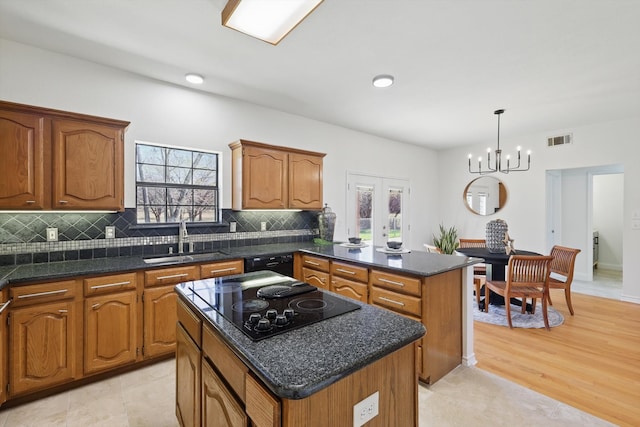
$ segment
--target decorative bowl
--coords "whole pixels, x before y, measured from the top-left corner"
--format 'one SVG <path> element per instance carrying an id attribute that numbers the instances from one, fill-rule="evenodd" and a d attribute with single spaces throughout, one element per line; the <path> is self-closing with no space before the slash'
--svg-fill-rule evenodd
<path id="1" fill-rule="evenodd" d="M 394 249 L 396 250 L 401 249 L 402 245 L 402 242 L 394 241 L 389 241 L 388 240 L 387 245 L 390 249 Z"/>
<path id="2" fill-rule="evenodd" d="M 349 237 L 348 239 L 350 244 L 360 244 L 362 239 L 358 237 Z"/>

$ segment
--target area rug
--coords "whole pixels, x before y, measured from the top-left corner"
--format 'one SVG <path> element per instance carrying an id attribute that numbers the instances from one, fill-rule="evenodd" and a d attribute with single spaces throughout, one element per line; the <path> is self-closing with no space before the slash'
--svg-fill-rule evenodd
<path id="1" fill-rule="evenodd" d="M 540 303 L 536 305 L 535 314 L 532 315 L 528 313 L 522 314 L 521 307 L 511 304 L 511 313 L 512 323 L 514 328 L 544 328 L 544 322 L 542 314 L 542 307 Z M 480 311 L 474 300 L 474 311 L 473 315 L 475 321 L 504 326 L 508 327 L 505 306 L 489 305 L 489 313 Z M 561 325 L 564 321 L 563 315 L 551 307 L 547 309 L 549 326 L 553 327 Z"/>

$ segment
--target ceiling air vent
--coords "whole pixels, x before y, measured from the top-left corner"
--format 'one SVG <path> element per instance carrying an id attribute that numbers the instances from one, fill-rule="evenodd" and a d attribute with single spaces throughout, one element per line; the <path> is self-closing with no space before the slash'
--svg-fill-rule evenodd
<path id="1" fill-rule="evenodd" d="M 560 145 L 571 144 L 573 143 L 573 139 L 572 134 L 565 134 L 567 135 L 563 135 L 551 137 L 548 138 L 548 146 L 551 147 Z"/>

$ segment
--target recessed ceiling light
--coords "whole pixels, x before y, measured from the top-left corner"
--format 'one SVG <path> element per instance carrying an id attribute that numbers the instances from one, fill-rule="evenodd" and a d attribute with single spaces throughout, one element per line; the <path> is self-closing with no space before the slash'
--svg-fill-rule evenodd
<path id="1" fill-rule="evenodd" d="M 193 73 L 189 73 L 185 75 L 186 82 L 187 81 L 193 84 L 201 84 L 205 81 L 204 80 L 203 76 Z"/>
<path id="2" fill-rule="evenodd" d="M 383 88 L 391 86 L 394 82 L 394 77 L 390 75 L 378 75 L 373 78 L 373 84 L 374 86 L 379 88 Z"/>

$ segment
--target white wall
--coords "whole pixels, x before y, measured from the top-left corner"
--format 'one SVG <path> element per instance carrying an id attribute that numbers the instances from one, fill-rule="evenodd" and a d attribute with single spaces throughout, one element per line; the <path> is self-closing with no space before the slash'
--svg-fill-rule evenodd
<path id="1" fill-rule="evenodd" d="M 593 176 L 593 229 L 599 231 L 599 255 L 598 268 L 618 270 L 622 270 L 623 242 L 623 183 L 624 175 L 620 174 L 607 174 Z"/>
<path id="2" fill-rule="evenodd" d="M 134 158 L 134 140 L 217 150 L 223 153 L 223 208 L 231 208 L 229 143 L 239 138 L 328 153 L 324 161 L 324 199 L 337 215 L 335 239 L 346 240 L 345 209 L 346 198 L 345 187 L 347 170 L 376 175 L 409 179 L 412 186 L 412 206 L 411 213 L 412 247 L 422 250 L 422 243 L 431 233 L 432 224 L 437 221 L 437 154 L 430 150 L 385 139 L 220 96 L 216 96 L 161 82 L 78 59 L 6 40 L 0 39 L 0 99 L 15 102 L 131 121 L 126 133 L 125 162 L 125 206 L 135 207 Z"/>
<path id="3" fill-rule="evenodd" d="M 517 145 L 533 150 L 531 171 L 513 173 L 499 176 L 507 188 L 509 199 L 505 207 L 496 215 L 483 217 L 472 214 L 462 205 L 462 191 L 469 182 L 478 175 L 469 174 L 467 159 L 469 153 L 479 154 L 485 152 L 488 146 L 495 150 L 496 141 L 481 141 L 477 145 L 443 151 L 439 153 L 440 186 L 439 199 L 442 210 L 439 214 L 446 224 L 458 226 L 461 236 L 482 238 L 485 234 L 485 225 L 490 219 L 500 218 L 507 221 L 511 237 L 515 238 L 515 247 L 547 254 L 551 247 L 547 239 L 546 171 L 562 171 L 573 168 L 592 168 L 603 165 L 619 165 L 624 169 L 622 227 L 623 299 L 640 303 L 640 230 L 631 230 L 632 212 L 640 212 L 640 128 L 640 118 L 634 117 L 610 122 L 600 123 L 568 129 L 561 129 L 509 138 L 501 134 L 501 144 L 504 154 L 514 153 Z M 564 196 L 583 207 L 583 216 L 564 219 L 575 224 L 580 221 L 585 225 L 583 236 L 574 236 L 569 228 L 562 230 L 562 243 L 568 242 L 583 246 L 577 261 L 587 269 L 586 255 L 589 243 L 586 216 L 585 193 L 577 195 L 567 188 Z M 574 144 L 550 148 L 546 146 L 546 137 L 559 134 L 573 132 Z M 579 179 L 585 183 L 583 192 L 587 192 L 588 174 L 584 172 L 580 177 L 571 178 L 574 182 Z M 515 109 L 510 114 L 518 114 Z"/>

